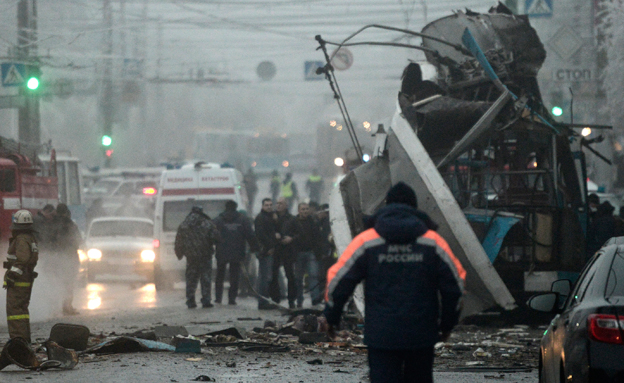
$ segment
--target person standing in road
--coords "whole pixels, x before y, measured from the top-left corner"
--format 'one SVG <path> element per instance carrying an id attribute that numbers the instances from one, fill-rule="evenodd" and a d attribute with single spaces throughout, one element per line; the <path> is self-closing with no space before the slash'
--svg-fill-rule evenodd
<path id="1" fill-rule="evenodd" d="M 39 246 L 41 250 L 49 249 L 54 235 L 54 220 L 56 211 L 53 205 L 47 203 L 34 217 L 33 229 Z"/>
<path id="2" fill-rule="evenodd" d="M 466 273 L 446 242 L 435 230 L 437 227 L 426 214 L 417 209 L 417 200 L 414 191 L 404 183 L 400 182 L 391 188 L 386 197 L 387 205 L 378 211 L 372 218 L 373 227 L 356 236 L 334 266 L 328 271 L 326 297 L 327 303 L 324 313 L 328 322 L 328 333 L 333 339 L 344 306 L 359 282 L 365 279 L 365 302 L 366 308 L 365 341 L 368 347 L 368 356 L 371 382 L 433 382 L 432 369 L 435 343 L 446 340 L 459 318 L 465 278 Z"/>
<path id="3" fill-rule="evenodd" d="M 329 204 L 324 204 L 320 206 L 317 216 L 319 224 L 320 235 L 319 248 L 319 275 L 322 279 L 321 282 L 322 286 L 325 286 L 327 272 L 331 266 L 335 263 L 336 259 L 334 255 L 335 251 L 335 247 L 333 243 L 333 239 L 329 217 Z"/>
<path id="4" fill-rule="evenodd" d="M 276 256 L 273 265 L 272 276 L 269 288 L 271 298 L 278 304 L 281 297 L 279 286 L 279 268 L 283 265 L 287 283 L 287 295 L 290 309 L 295 308 L 295 300 L 297 295 L 295 271 L 296 254 L 293 242 L 296 231 L 296 224 L 295 219 L 289 212 L 285 198 L 281 197 L 277 200 L 276 209 L 278 218 L 277 225 L 277 231 L 279 243 L 276 247 Z"/>
<path id="5" fill-rule="evenodd" d="M 270 190 L 273 202 L 276 203 L 280 193 L 281 185 L 282 184 L 281 179 L 277 170 L 273 170 L 271 176 L 270 186 Z"/>
<path id="6" fill-rule="evenodd" d="M 281 196 L 286 200 L 288 212 L 290 213 L 292 211 L 292 207 L 295 201 L 298 201 L 299 197 L 296 183 L 292 179 L 292 173 L 287 173 L 285 178 L 282 184 L 281 192 Z"/>
<path id="7" fill-rule="evenodd" d="M 244 261 L 246 250 L 245 242 L 249 245 L 252 251 L 256 251 L 258 246 L 251 225 L 250 221 L 247 217 L 236 210 L 238 205 L 235 201 L 229 200 L 225 204 L 225 211 L 218 216 L 214 221 L 220 234 L 221 240 L 216 247 L 217 271 L 215 285 L 215 303 L 221 303 L 223 292 L 226 267 L 229 263 L 229 274 L 230 288 L 228 292 L 228 305 L 236 305 L 236 299 L 238 295 L 240 270 L 241 264 Z"/>
<path id="8" fill-rule="evenodd" d="M 321 197 L 324 186 L 324 182 L 322 177 L 318 174 L 318 170 L 314 169 L 312 173 L 306 182 L 306 188 L 310 201 L 314 201 L 320 203 L 321 201 Z"/>
<path id="9" fill-rule="evenodd" d="M 322 296 L 318 273 L 319 271 L 319 266 L 317 258 L 319 254 L 320 234 L 319 225 L 315 218 L 310 215 L 310 209 L 307 203 L 299 203 L 298 208 L 298 214 L 296 218 L 296 234 L 294 238 L 296 253 L 295 273 L 297 289 L 297 307 L 301 309 L 304 299 L 304 278 L 307 273 L 312 305 L 314 306 L 322 302 Z"/>
<path id="10" fill-rule="evenodd" d="M 279 242 L 277 231 L 277 215 L 273 210 L 273 201 L 269 198 L 262 199 L 262 209 L 255 219 L 255 234 L 260 246 L 258 257 L 259 266 L 258 271 L 258 292 L 260 296 L 258 299 L 258 310 L 265 310 L 271 307 L 268 301 L 264 297 L 269 297 L 269 286 L 271 279 L 273 266 L 276 256 L 276 248 Z"/>
<path id="11" fill-rule="evenodd" d="M 250 216 L 253 216 L 253 209 L 256 196 L 258 189 L 257 182 L 257 178 L 254 172 L 253 173 L 253 168 L 250 167 L 246 173 L 243 178 L 243 182 L 247 193 L 248 199 L 248 203 L 246 207 L 247 211 L 248 211 Z"/>
<path id="12" fill-rule="evenodd" d="M 38 261 L 38 246 L 33 230 L 33 216 L 28 210 L 19 210 L 13 215 L 11 228 L 12 234 L 10 239 L 7 260 L 3 265 L 6 270 L 4 277 L 3 288 L 7 289 L 6 304 L 6 312 L 9 336 L 11 338 L 22 338 L 30 344 L 31 340 L 29 313 L 29 306 L 32 290 L 32 286 L 37 274 L 34 270 Z"/>
<path id="13" fill-rule="evenodd" d="M 195 299 L 195 293 L 197 288 L 198 282 L 201 283 L 201 292 L 202 296 L 201 301 L 203 308 L 210 308 L 214 306 L 211 303 L 211 288 L 212 256 L 214 252 L 214 244 L 219 242 L 220 236 L 216 227 L 208 215 L 204 213 L 202 207 L 198 206 L 194 206 L 183 222 L 179 226 L 176 235 L 174 249 L 176 256 L 179 260 L 186 256 L 186 304 L 189 309 L 193 309 L 197 307 Z"/>
<path id="14" fill-rule="evenodd" d="M 78 254 L 78 250 L 82 242 L 82 236 L 77 226 L 71 218 L 71 213 L 67 205 L 60 203 L 56 209 L 56 215 L 54 221 L 55 230 L 53 246 L 56 257 L 55 263 L 56 275 L 59 279 L 63 288 L 63 314 L 68 315 L 77 315 L 80 313 L 72 306 L 73 300 L 74 284 L 79 271 L 80 263 Z"/>

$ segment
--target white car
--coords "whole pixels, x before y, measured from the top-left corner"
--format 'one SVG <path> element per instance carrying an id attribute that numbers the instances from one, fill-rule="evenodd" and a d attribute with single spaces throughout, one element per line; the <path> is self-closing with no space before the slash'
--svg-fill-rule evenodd
<path id="1" fill-rule="evenodd" d="M 89 226 L 84 247 L 80 255 L 81 261 L 86 272 L 88 281 L 93 283 L 98 275 L 128 276 L 139 275 L 151 282 L 153 278 L 155 254 L 154 250 L 153 229 L 154 224 L 152 220 L 143 218 L 125 217 L 105 217 L 94 219 Z"/>

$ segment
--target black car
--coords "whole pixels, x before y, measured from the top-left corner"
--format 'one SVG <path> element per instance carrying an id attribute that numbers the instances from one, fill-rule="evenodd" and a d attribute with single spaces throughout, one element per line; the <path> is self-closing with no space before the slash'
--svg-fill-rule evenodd
<path id="1" fill-rule="evenodd" d="M 604 245 L 586 265 L 573 289 L 568 280 L 560 280 L 553 283 L 552 292 L 534 296 L 526 303 L 534 310 L 558 314 L 552 320 L 541 341 L 539 361 L 539 375 L 541 383 L 588 382 L 624 382 L 624 237 L 613 238 Z"/>

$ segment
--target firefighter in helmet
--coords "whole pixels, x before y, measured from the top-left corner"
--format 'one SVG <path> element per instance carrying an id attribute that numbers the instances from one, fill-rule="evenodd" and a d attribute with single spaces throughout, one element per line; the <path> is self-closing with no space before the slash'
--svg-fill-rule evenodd
<path id="1" fill-rule="evenodd" d="M 22 338 L 29 342 L 31 341 L 29 313 L 28 308 L 31 296 L 33 282 L 37 275 L 34 269 L 38 260 L 38 246 L 34 235 L 32 214 L 26 210 L 19 210 L 13 215 L 11 228 L 12 232 L 8 252 L 7 260 L 4 264 L 5 271 L 3 287 L 7 290 L 6 309 L 8 328 L 10 338 Z"/>

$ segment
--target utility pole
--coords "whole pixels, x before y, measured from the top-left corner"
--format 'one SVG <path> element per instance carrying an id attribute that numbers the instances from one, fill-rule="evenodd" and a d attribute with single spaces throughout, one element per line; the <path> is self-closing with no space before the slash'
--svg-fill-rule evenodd
<path id="1" fill-rule="evenodd" d="M 34 61 L 36 66 L 39 66 L 37 54 L 37 17 L 36 0 L 19 0 L 17 14 L 17 41 L 16 58 L 22 61 L 26 64 L 30 64 Z M 27 94 L 22 87 L 19 92 L 25 97 L 25 102 L 24 106 L 19 108 L 18 113 L 18 139 L 20 142 L 40 144 L 40 102 L 38 94 Z"/>
<path id="2" fill-rule="evenodd" d="M 104 166 L 108 169 L 111 165 L 113 150 L 112 142 L 113 132 L 113 116 L 114 112 L 113 101 L 113 82 L 112 78 L 113 66 L 113 62 L 112 58 L 113 52 L 113 38 L 112 11 L 111 0 L 103 0 L 104 39 L 103 49 L 104 61 L 103 84 L 103 89 L 100 102 L 100 111 L 102 119 L 102 147 L 104 151 Z M 109 137 L 111 140 L 106 145 L 104 137 Z"/>

